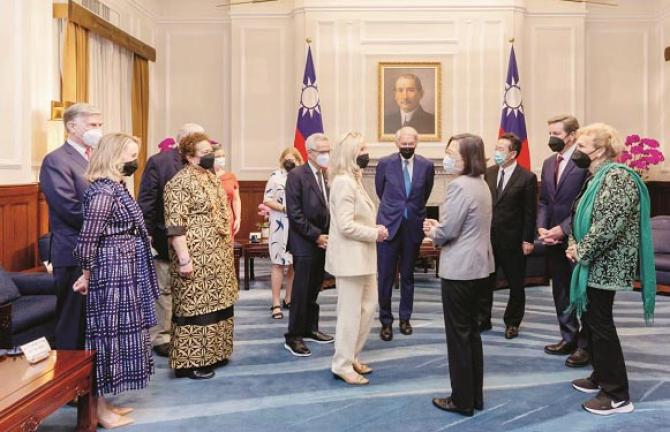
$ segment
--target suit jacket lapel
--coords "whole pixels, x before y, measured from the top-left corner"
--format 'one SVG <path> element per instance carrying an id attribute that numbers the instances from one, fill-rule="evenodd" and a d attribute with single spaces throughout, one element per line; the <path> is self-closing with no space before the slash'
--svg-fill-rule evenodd
<path id="1" fill-rule="evenodd" d="M 555 194 L 557 189 L 556 185 L 554 181 L 554 175 L 556 167 L 557 160 L 554 154 L 549 161 L 548 170 L 548 178 L 543 178 L 543 181 L 546 181 L 548 184 L 548 191 L 551 196 Z"/>
<path id="2" fill-rule="evenodd" d="M 70 155 L 72 161 L 74 161 L 78 165 L 85 171 L 88 166 L 88 161 L 75 149 L 67 141 L 63 146 L 64 150 Z"/>
<path id="3" fill-rule="evenodd" d="M 517 165 L 514 169 L 502 192 L 498 198 L 497 196 L 497 199 L 496 203 L 502 199 L 505 195 L 508 190 L 517 182 L 521 175 L 520 165 Z"/>
<path id="4" fill-rule="evenodd" d="M 499 172 L 500 167 L 496 165 L 494 170 L 495 174 L 489 176 L 488 182 L 489 188 L 491 192 L 493 199 L 493 203 L 497 202 L 497 180 Z"/>
<path id="5" fill-rule="evenodd" d="M 311 166 L 309 162 L 305 164 L 306 168 L 305 172 L 308 177 L 308 181 L 316 193 L 319 197 L 324 206 L 327 206 L 324 195 L 318 184 L 314 173 L 312 170 Z M 323 181 L 325 182 L 325 177 Z M 324 185 L 325 188 L 325 183 Z"/>
<path id="6" fill-rule="evenodd" d="M 402 191 L 403 195 L 407 198 L 407 194 L 405 188 L 403 168 L 403 161 L 404 159 L 398 154 L 396 154 L 396 158 L 393 164 L 395 170 L 397 170 L 397 174 L 399 179 L 400 179 L 400 184 Z"/>
<path id="7" fill-rule="evenodd" d="M 575 168 L 576 167 L 573 161 L 572 160 L 568 160 L 559 180 L 558 185 L 556 185 L 556 193 L 559 191 L 561 186 Z"/>

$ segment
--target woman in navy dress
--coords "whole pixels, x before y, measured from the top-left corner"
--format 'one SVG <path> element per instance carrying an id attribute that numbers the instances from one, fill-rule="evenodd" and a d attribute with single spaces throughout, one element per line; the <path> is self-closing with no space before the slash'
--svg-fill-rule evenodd
<path id="1" fill-rule="evenodd" d="M 72 289 L 87 295 L 85 348 L 96 351 L 94 388 L 97 404 L 98 421 L 105 429 L 130 424 L 132 419 L 125 416 L 133 409 L 116 407 L 105 400 L 103 396 L 146 387 L 153 369 L 149 328 L 157 324 L 154 303 L 158 295 L 158 287 L 150 249 L 150 243 L 140 208 L 126 189 L 123 178 L 132 175 L 137 168 L 138 144 L 131 136 L 116 133 L 105 135 L 91 157 L 86 175 L 91 184 L 83 199 L 84 222 L 74 254 L 84 272 Z"/>

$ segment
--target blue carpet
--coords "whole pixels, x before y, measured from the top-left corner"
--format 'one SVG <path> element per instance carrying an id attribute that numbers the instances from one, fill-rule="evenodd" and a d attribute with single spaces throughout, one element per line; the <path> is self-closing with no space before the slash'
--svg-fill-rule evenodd
<path id="1" fill-rule="evenodd" d="M 548 287 L 528 288 L 526 313 L 519 338 L 509 341 L 504 339 L 502 317 L 507 298 L 507 291 L 495 292 L 494 329 L 483 335 L 485 370 L 485 410 L 467 418 L 438 410 L 431 405 L 431 397 L 448 395 L 450 391 L 439 282 L 429 275 L 418 275 L 413 320 L 414 336 L 403 336 L 396 330 L 393 342 L 382 342 L 378 336 L 379 326 L 376 321 L 362 357 L 375 369 L 369 386 L 351 387 L 332 378 L 329 367 L 334 346 L 308 343 L 313 353 L 309 358 L 294 358 L 283 347 L 283 336 L 288 320 L 271 320 L 269 281 L 266 274 L 253 283 L 251 291 L 242 291 L 235 309 L 235 349 L 230 365 L 217 370 L 216 378 L 206 381 L 174 379 L 163 358 L 157 358 L 157 370 L 147 390 L 124 393 L 111 400 L 117 404 L 135 406 L 135 424 L 122 429 L 129 431 L 313 431 L 483 431 L 629 431 L 634 430 L 663 431 L 670 430 L 670 298 L 658 296 L 655 327 L 644 328 L 639 292 L 618 294 L 615 303 L 615 316 L 625 355 L 635 413 L 603 418 L 586 413 L 579 405 L 590 396 L 572 390 L 569 381 L 589 375 L 590 369 L 571 369 L 564 366 L 564 358 L 543 354 L 543 345 L 559 340 L 551 292 Z M 39 430 L 50 432 L 71 430 L 76 422 L 76 409 L 65 407 L 47 419 Z M 328 290 L 320 294 L 322 330 L 334 334 L 336 290 Z M 394 294 L 394 310 L 397 311 L 398 290 Z"/>

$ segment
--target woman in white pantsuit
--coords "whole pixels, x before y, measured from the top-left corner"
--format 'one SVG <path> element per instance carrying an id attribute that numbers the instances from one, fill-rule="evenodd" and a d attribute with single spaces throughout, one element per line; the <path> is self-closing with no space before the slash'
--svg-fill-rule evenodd
<path id="1" fill-rule="evenodd" d="M 377 304 L 377 282 L 376 243 L 384 240 L 389 234 L 384 226 L 376 225 L 376 207 L 364 189 L 362 183 L 362 169 L 366 167 L 369 161 L 368 151 L 361 135 L 357 133 L 348 133 L 332 150 L 329 172 L 330 184 L 330 193 L 329 204 L 331 218 L 326 256 L 326 271 L 335 276 L 338 295 L 335 349 L 331 369 L 334 377 L 342 380 L 351 385 L 361 385 L 370 382 L 363 375 L 372 372 L 371 368 L 360 360 L 359 355 L 367 339 Z"/>

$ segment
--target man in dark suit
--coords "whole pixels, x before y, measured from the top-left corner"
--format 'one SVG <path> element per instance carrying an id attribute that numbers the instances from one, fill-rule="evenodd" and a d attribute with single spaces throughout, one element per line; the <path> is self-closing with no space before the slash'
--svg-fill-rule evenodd
<path id="1" fill-rule="evenodd" d="M 155 264 L 160 290 L 159 297 L 156 301 L 157 325 L 150 330 L 154 353 L 167 358 L 169 352 L 172 312 L 171 282 L 170 280 L 168 244 L 165 223 L 163 194 L 165 185 L 175 174 L 183 168 L 184 164 L 177 146 L 169 150 L 157 153 L 149 158 L 142 176 L 138 198 L 138 203 L 143 213 L 145 224 L 152 241 L 152 245 L 158 254 L 155 259 Z M 192 123 L 185 123 L 177 134 L 177 145 L 182 138 L 193 133 L 204 133 L 202 126 Z"/>
<path id="2" fill-rule="evenodd" d="M 284 347 L 296 356 L 303 357 L 311 355 L 311 350 L 304 344 L 304 339 L 309 339 L 317 343 L 332 343 L 335 338 L 319 331 L 318 323 L 319 317 L 319 307 L 317 299 L 324 276 L 325 252 L 327 246 L 330 217 L 328 205 L 328 188 L 326 182 L 326 172 L 329 164 L 330 144 L 325 134 L 317 133 L 308 137 L 306 144 L 308 155 L 308 162 L 290 171 L 288 175 L 285 188 L 287 213 L 289 221 L 288 250 L 293 256 L 294 278 L 290 310 L 288 331 L 285 335 Z"/>
<path id="3" fill-rule="evenodd" d="M 401 295 L 399 311 L 400 331 L 407 336 L 413 332 L 410 320 L 413 307 L 414 281 L 414 265 L 420 245 L 424 237 L 423 222 L 426 217 L 426 205 L 433 187 L 434 177 L 434 166 L 431 160 L 415 154 L 418 138 L 418 132 L 410 127 L 404 127 L 396 132 L 396 142 L 399 152 L 380 159 L 376 167 L 375 182 L 376 192 L 380 201 L 377 217 L 377 224 L 387 227 L 389 234 L 387 240 L 378 244 L 378 291 L 381 325 L 380 338 L 386 342 L 393 339 L 392 323 L 394 318 L 391 309 L 392 291 L 399 263 L 401 279 Z"/>
<path id="4" fill-rule="evenodd" d="M 399 108 L 398 112 L 385 115 L 384 124 L 384 134 L 393 134 L 402 127 L 407 126 L 414 128 L 420 134 L 435 134 L 435 115 L 425 111 L 420 104 L 424 91 L 419 77 L 410 73 L 399 76 L 394 85 L 394 98 Z"/>
<path id="5" fill-rule="evenodd" d="M 568 115 L 561 115 L 548 120 L 549 137 L 549 146 L 554 153 L 544 161 L 541 178 L 541 188 L 537 219 L 539 238 L 547 246 L 546 250 L 554 300 L 562 338 L 558 343 L 549 345 L 544 348 L 546 353 L 558 355 L 570 355 L 565 362 L 567 366 L 576 367 L 588 365 L 589 360 L 586 335 L 581 330 L 574 312 L 568 314 L 566 310 L 570 303 L 570 286 L 572 267 L 565 254 L 568 237 L 571 232 L 571 207 L 588 176 L 588 171 L 577 167 L 571 159 L 575 149 L 576 132 L 579 128 L 579 123 L 575 117 Z"/>
<path id="6" fill-rule="evenodd" d="M 74 283 L 82 273 L 74 258 L 73 253 L 83 221 L 82 200 L 89 183 L 84 176 L 90 155 L 102 136 L 102 115 L 98 109 L 89 104 L 73 104 L 64 112 L 63 119 L 68 136 L 66 141 L 62 146 L 46 155 L 42 163 L 40 173 L 40 187 L 44 194 L 48 205 L 49 223 L 51 234 L 51 258 L 57 294 L 55 341 L 57 349 L 72 350 L 84 349 L 85 312 L 85 301 L 83 296 L 72 289 Z"/>
<path id="7" fill-rule="evenodd" d="M 525 292 L 524 287 L 526 263 L 526 256 L 532 253 L 535 230 L 537 202 L 537 178 L 535 174 L 517 164 L 516 160 L 520 154 L 522 142 L 515 134 L 509 133 L 501 136 L 498 141 L 494 157 L 496 165 L 488 168 L 484 176 L 492 195 L 493 213 L 491 228 L 491 237 L 496 267 L 490 278 L 490 284 L 488 293 L 481 297 L 479 322 L 481 331 L 491 329 L 491 314 L 493 299 L 493 293 L 496 283 L 496 271 L 501 267 L 510 289 L 508 303 L 504 314 L 505 338 L 510 339 L 517 337 L 525 309 Z"/>

